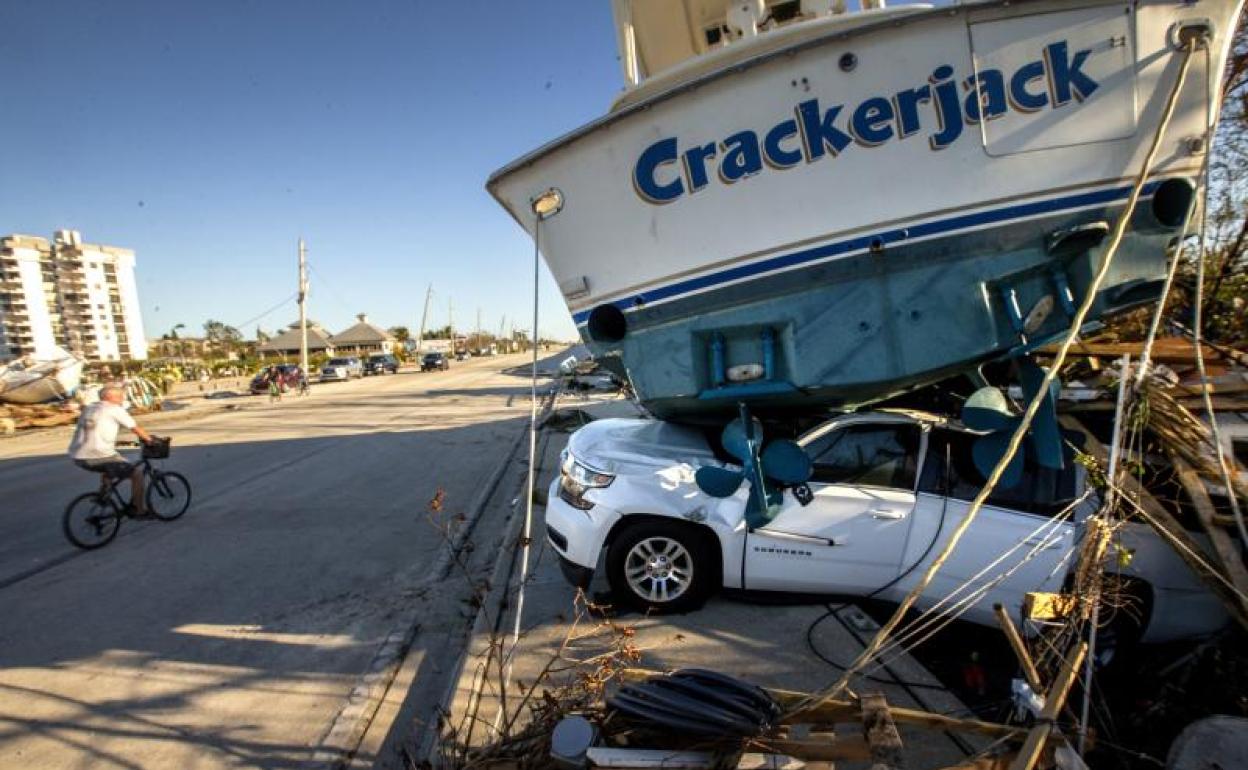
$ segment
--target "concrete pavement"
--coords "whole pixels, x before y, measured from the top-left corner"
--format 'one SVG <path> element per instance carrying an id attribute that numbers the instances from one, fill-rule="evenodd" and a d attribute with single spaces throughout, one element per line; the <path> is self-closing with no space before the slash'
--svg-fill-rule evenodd
<path id="1" fill-rule="evenodd" d="M 174 524 L 125 522 L 118 540 L 97 552 L 77 552 L 62 539 L 59 517 L 68 500 L 94 482 L 63 457 L 68 429 L 0 441 L 0 515 L 8 532 L 0 546 L 0 767 L 79 768 L 299 767 L 312 763 L 321 740 L 397 620 L 421 597 L 415 593 L 443 541 L 426 519 L 426 503 L 442 489 L 448 516 L 467 506 L 525 426 L 528 414 L 528 380 L 499 370 L 525 360 L 515 356 L 458 363 L 448 373 L 417 373 L 314 386 L 311 396 L 269 405 L 264 398 L 234 399 L 193 419 L 163 414 L 145 422 L 176 440 L 168 466 L 187 474 L 196 492 L 189 513 Z M 432 607 L 432 625 L 452 624 L 470 614 L 445 601 Z"/>
<path id="2" fill-rule="evenodd" d="M 765 687 L 809 691 L 836 680 L 843 666 L 856 658 L 879 627 L 869 615 L 852 603 L 843 604 L 828 618 L 824 604 L 760 594 L 713 597 L 702 609 L 681 615 L 647 616 L 621 609 L 608 623 L 577 610 L 574 591 L 559 572 L 557 555 L 544 539 L 544 507 L 534 510 L 535 539 L 523 604 L 517 598 L 519 578 L 516 561 L 500 562 L 492 593 L 474 627 L 457 677 L 446 696 L 448 719 L 462 742 L 478 747 L 496 740 L 499 723 L 516 718 L 516 726 L 526 723 L 527 710 L 517 707 L 527 687 L 554 691 L 595 667 L 574 665 L 610 653 L 621 629 L 627 629 L 627 642 L 640 656 L 629 664 L 661 671 L 690 667 L 716 669 Z M 854 677 L 853 691 L 883 693 L 890 704 L 950 715 L 967 716 L 972 713 L 915 659 L 902 651 L 869 678 Z M 909 767 L 944 767 L 954 765 L 985 744 L 977 738 L 902 725 L 900 729 Z M 562 409 L 582 409 L 595 419 L 637 416 L 629 402 L 595 396 L 583 401 L 570 396 L 560 401 Z M 558 472 L 558 458 L 568 435 L 552 431 L 544 445 L 538 489 L 545 490 Z M 599 604 L 612 605 L 601 563 L 588 593 Z M 507 652 L 511 671 L 510 686 L 504 686 L 495 653 L 500 640 Z M 426 731 L 414 753 L 432 751 L 436 736 Z M 860 735 L 859 725 L 837 725 L 838 736 Z M 511 634 L 521 605 L 520 637 L 513 647 Z M 836 762 L 836 767 L 866 767 L 868 763 Z M 556 659 L 554 675 L 546 669 Z"/>

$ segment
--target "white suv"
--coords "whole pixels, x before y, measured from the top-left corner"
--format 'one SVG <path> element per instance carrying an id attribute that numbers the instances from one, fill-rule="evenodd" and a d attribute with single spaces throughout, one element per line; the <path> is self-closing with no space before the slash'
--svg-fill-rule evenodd
<path id="1" fill-rule="evenodd" d="M 320 377 L 321 381 L 346 380 L 363 377 L 363 366 L 359 358 L 353 357 L 332 358 L 322 367 Z"/>
<path id="2" fill-rule="evenodd" d="M 586 586 L 605 551 L 606 576 L 616 599 L 649 611 L 682 611 L 694 608 L 719 587 L 815 594 L 868 596 L 897 601 L 911 589 L 963 517 L 983 483 L 969 450 L 978 435 L 953 421 L 926 413 L 887 411 L 831 419 L 798 439 L 815 468 L 808 486 L 782 490 L 782 499 L 765 514 L 747 514 L 749 481 L 727 498 L 710 497 L 693 478 L 700 465 L 734 468 L 718 459 L 700 430 L 652 420 L 608 419 L 591 423 L 573 434 L 563 457 L 560 476 L 551 485 L 546 515 L 547 537 L 560 556 L 565 576 L 575 585 Z M 1084 496 L 1084 469 L 1071 463 L 1061 472 L 1028 463 L 1022 480 L 1014 488 L 997 490 L 919 601 L 919 608 L 965 600 L 964 620 L 995 626 L 992 605 L 1000 603 L 1016 615 L 1027 591 L 1060 591 L 1072 566 L 1085 518 L 1096 509 L 1095 496 Z M 1111 551 L 1133 555 L 1107 566 L 1120 572 L 1141 605 L 1136 612 L 1115 613 L 1132 626 L 1121 631 L 1151 642 L 1213 633 L 1228 619 L 1219 603 L 1178 556 L 1145 525 L 1126 524 Z"/>

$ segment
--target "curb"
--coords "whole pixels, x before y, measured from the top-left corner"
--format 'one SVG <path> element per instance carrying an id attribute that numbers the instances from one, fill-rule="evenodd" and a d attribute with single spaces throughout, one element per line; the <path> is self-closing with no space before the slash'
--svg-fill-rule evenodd
<path id="1" fill-rule="evenodd" d="M 520 550 L 512 547 L 509 559 L 498 559 L 489 577 L 489 589 L 482 601 L 467 637 L 468 644 L 453 668 L 446 690 L 438 703 L 444 714 L 449 714 L 453 706 L 456 694 L 470 660 L 483 658 L 488 643 L 483 645 L 480 640 L 490 638 L 504 622 L 510 602 L 509 598 L 513 587 L 510 578 L 518 564 Z M 520 506 L 514 506 L 500 539 L 500 546 L 510 543 L 519 543 L 524 521 Z M 440 731 L 427 728 L 416 749 L 415 756 L 419 759 L 430 759 Z M 475 713 L 479 704 L 484 674 L 479 668 L 473 676 L 467 711 Z M 552 412 L 558 402 L 557 393 L 546 413 Z M 490 607 L 497 611 L 490 618 Z M 534 458 L 540 463 L 541 452 Z"/>
<path id="2" fill-rule="evenodd" d="M 341 770 L 352 760 L 397 673 L 420 630 L 418 608 L 384 639 L 377 649 L 364 674 L 350 692 L 345 702 L 318 743 L 312 758 L 312 766 L 326 770 Z M 425 576 L 406 589 L 412 591 L 426 589 L 441 582 L 450 570 L 454 559 L 462 550 L 512 462 L 517 449 L 528 434 L 527 423 L 507 450 L 503 458 L 472 502 L 464 522 L 439 552 L 438 557 Z M 544 397 L 548 402 L 539 414 L 539 420 L 554 404 L 558 391 L 552 387 Z M 491 575 L 491 592 L 482 604 L 483 609 L 493 596 L 496 566 Z M 507 522 L 509 537 L 514 524 Z M 479 608 L 477 622 L 484 612 Z"/>

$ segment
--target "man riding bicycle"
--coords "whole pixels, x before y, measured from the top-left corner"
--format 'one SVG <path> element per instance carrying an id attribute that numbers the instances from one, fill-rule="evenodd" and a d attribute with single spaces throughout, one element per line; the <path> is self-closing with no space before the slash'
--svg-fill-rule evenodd
<path id="1" fill-rule="evenodd" d="M 140 466 L 129 462 L 116 451 L 115 444 L 119 428 L 131 430 L 145 444 L 151 442 L 152 436 L 138 424 L 122 405 L 124 401 L 124 389 L 116 385 L 106 385 L 100 389 L 99 401 L 84 407 L 68 449 L 69 457 L 80 467 L 113 480 L 130 479 L 132 505 L 137 515 L 145 515 L 145 499 L 143 493 L 143 474 Z"/>

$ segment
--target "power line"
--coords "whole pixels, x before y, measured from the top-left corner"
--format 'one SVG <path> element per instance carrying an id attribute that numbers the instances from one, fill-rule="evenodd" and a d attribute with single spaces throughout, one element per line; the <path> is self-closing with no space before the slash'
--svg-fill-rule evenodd
<path id="1" fill-rule="evenodd" d="M 342 296 L 337 291 L 333 284 L 326 279 L 319 273 L 311 262 L 308 262 L 308 267 L 311 272 L 318 280 L 318 285 L 322 286 L 328 290 L 332 298 L 341 305 L 343 309 L 347 310 L 350 315 L 359 312 L 358 308 L 352 309 L 349 303 L 344 300 Z"/>
<path id="2" fill-rule="evenodd" d="M 296 299 L 298 293 L 289 295 L 273 306 L 254 317 L 240 324 L 232 325 L 234 329 L 241 329 L 266 317 L 284 306 L 288 303 Z"/>

